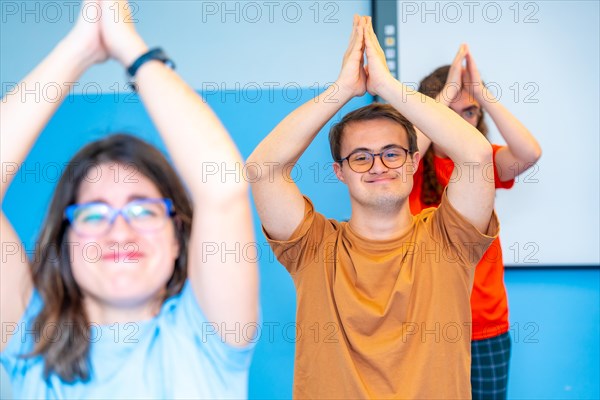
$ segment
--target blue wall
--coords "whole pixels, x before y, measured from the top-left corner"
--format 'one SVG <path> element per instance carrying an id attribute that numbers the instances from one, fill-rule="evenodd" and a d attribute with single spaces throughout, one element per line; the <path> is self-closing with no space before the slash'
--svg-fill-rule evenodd
<path id="1" fill-rule="evenodd" d="M 531 270 L 514 268 L 507 270 L 506 279 L 511 309 L 511 322 L 514 348 L 511 365 L 509 394 L 511 398 L 528 399 L 594 399 L 600 397 L 598 378 L 600 357 L 598 343 L 599 337 L 600 271 L 596 269 L 586 270 Z M 3 208 L 29 249 L 33 249 L 36 232 L 44 216 L 47 204 L 56 181 L 54 171 L 85 143 L 111 132 L 125 131 L 135 133 L 160 147 L 164 147 L 137 98 L 105 96 L 97 100 L 78 96 L 66 101 L 43 133 L 26 161 L 28 173 L 20 172 L 11 186 Z M 295 302 L 295 291 L 289 275 L 274 259 L 259 228 L 258 219 L 255 214 L 257 240 L 263 249 L 260 260 L 261 296 L 264 323 L 251 370 L 250 398 L 290 398 L 293 373 Z M 298 98 L 276 91 L 271 98 L 265 93 L 251 94 L 247 98 L 260 98 L 258 102 L 237 101 L 232 97 L 226 102 L 218 95 L 208 97 L 208 101 L 225 123 L 244 156 L 248 156 L 261 139 L 289 112 L 313 96 L 314 92 L 307 88 Z M 314 201 L 318 210 L 331 217 L 341 219 L 349 217 L 351 208 L 344 188 L 331 174 L 330 156 L 325 132 L 322 132 L 299 163 L 299 185 Z M 371 99 L 367 96 L 356 100 L 342 110 L 341 114 L 368 103 Z"/>

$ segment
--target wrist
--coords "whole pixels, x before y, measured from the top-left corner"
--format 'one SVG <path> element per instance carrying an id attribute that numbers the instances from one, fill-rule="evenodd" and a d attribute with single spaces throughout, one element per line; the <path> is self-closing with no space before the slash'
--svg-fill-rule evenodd
<path id="1" fill-rule="evenodd" d="M 405 95 L 407 91 L 410 91 L 410 89 L 397 80 L 390 74 L 389 76 L 375 87 L 374 86 L 375 94 L 384 100 L 389 102 L 391 98 L 395 98 L 394 94 L 398 92 L 398 90 L 403 91 Z"/>
<path id="2" fill-rule="evenodd" d="M 482 110 L 486 110 L 490 106 L 498 102 L 498 101 L 492 92 L 489 91 L 486 87 L 482 85 L 482 86 L 471 91 L 469 91 L 469 96 L 478 103 Z"/>
<path id="3" fill-rule="evenodd" d="M 497 102 L 499 102 L 498 101 L 492 92 L 491 92 L 484 86 L 482 86 L 480 90 L 475 90 L 473 94 L 474 98 L 484 110 L 489 104 L 493 104 Z"/>
<path id="4" fill-rule="evenodd" d="M 68 61 L 69 66 L 71 67 L 76 74 L 81 75 L 88 69 L 95 64 L 104 60 L 105 56 L 100 55 L 96 49 L 81 44 L 73 36 L 69 35 L 62 39 L 55 48 L 54 52 L 58 53 L 60 58 Z"/>
<path id="5" fill-rule="evenodd" d="M 133 62 L 126 70 L 127 74 L 129 77 L 129 85 L 133 91 L 137 91 L 136 78 L 139 69 L 149 62 L 154 61 L 158 61 L 163 63 L 170 68 L 173 69 L 175 68 L 175 64 L 166 54 L 161 48 L 157 47 L 144 53 Z"/>
<path id="6" fill-rule="evenodd" d="M 336 98 L 339 102 L 345 103 L 357 96 L 354 90 L 346 85 L 337 80 L 326 90 L 331 91 L 332 97 Z"/>
<path id="7" fill-rule="evenodd" d="M 114 57 L 121 63 L 124 68 L 129 68 L 138 58 L 149 50 L 147 44 L 139 37 L 127 44 L 119 54 Z"/>

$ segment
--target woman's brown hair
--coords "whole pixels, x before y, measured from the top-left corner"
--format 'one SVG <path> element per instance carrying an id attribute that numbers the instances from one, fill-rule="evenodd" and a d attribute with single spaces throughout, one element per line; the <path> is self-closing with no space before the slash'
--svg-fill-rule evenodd
<path id="1" fill-rule="evenodd" d="M 117 134 L 86 145 L 70 160 L 56 188 L 38 240 L 37 252 L 32 263 L 32 277 L 34 285 L 43 303 L 43 307 L 33 323 L 36 341 L 33 351 L 29 356 L 42 356 L 44 360 L 44 372 L 47 379 L 53 373 L 66 382 L 86 381 L 90 378 L 89 351 L 90 323 L 85 312 L 82 293 L 72 274 L 67 237 L 69 225 L 64 216 L 65 207 L 75 203 L 80 185 L 92 168 L 105 163 L 119 163 L 135 169 L 154 183 L 163 197 L 172 199 L 175 215 L 173 219 L 180 252 L 175 262 L 174 271 L 167 284 L 164 300 L 180 292 L 187 277 L 187 257 L 192 218 L 192 205 L 182 182 L 163 154 L 150 144 L 130 135 Z"/>

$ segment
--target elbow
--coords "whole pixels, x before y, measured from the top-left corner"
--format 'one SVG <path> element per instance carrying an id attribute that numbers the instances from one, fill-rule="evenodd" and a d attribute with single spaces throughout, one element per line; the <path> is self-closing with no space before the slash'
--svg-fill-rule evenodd
<path id="1" fill-rule="evenodd" d="M 527 149 L 522 151 L 520 155 L 516 155 L 521 163 L 528 166 L 526 167 L 528 168 L 533 165 L 541 158 L 542 152 L 541 148 L 537 142 L 534 145 Z"/>
<path id="2" fill-rule="evenodd" d="M 530 157 L 528 161 L 532 164 L 534 164 L 540 159 L 542 154 L 542 150 L 538 143 L 535 143 L 535 145 L 531 152 Z"/>
<path id="3" fill-rule="evenodd" d="M 250 155 L 247 159 L 244 165 L 243 172 L 244 177 L 245 181 L 251 184 L 261 181 L 263 178 L 263 172 L 266 165 L 264 157 L 261 156 L 261 153 L 257 147 Z"/>
<path id="4" fill-rule="evenodd" d="M 258 161 L 256 160 L 259 160 L 259 156 L 257 154 L 257 149 L 255 149 L 248 157 L 246 160 L 246 165 L 253 164 L 257 164 Z"/>
<path id="5" fill-rule="evenodd" d="M 255 156 L 254 158 L 254 153 L 252 153 L 245 162 L 243 170 L 243 176 L 245 181 L 249 183 L 254 183 L 259 181 L 262 179 L 262 175 L 261 170 L 262 172 L 261 164 Z"/>
<path id="6" fill-rule="evenodd" d="M 493 149 L 491 144 L 484 135 L 483 135 L 474 127 L 469 124 L 466 124 L 468 128 L 468 135 L 465 135 L 460 147 L 459 145 L 456 150 L 462 153 L 464 161 L 480 163 L 483 165 L 493 161 Z"/>
<path id="7" fill-rule="evenodd" d="M 480 163 L 483 165 L 493 162 L 493 149 L 490 143 L 482 136 L 483 141 L 482 139 L 479 143 L 473 150 L 471 161 Z"/>
<path id="8" fill-rule="evenodd" d="M 273 157 L 262 156 L 269 153 L 265 152 L 258 152 L 258 154 L 256 149 L 248 158 L 243 168 L 243 172 L 244 180 L 251 185 L 262 182 L 272 182 L 279 176 L 283 176 L 290 179 L 287 173 L 295 164 L 295 162 L 286 162 L 274 160 Z"/>

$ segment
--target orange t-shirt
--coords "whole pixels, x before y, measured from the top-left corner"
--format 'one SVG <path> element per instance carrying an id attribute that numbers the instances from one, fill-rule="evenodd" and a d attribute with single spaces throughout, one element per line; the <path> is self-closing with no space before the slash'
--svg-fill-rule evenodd
<path id="1" fill-rule="evenodd" d="M 475 272 L 474 285 L 471 297 L 471 304 L 473 325 L 472 340 L 481 340 L 497 336 L 509 330 L 507 297 L 504 282 L 504 267 L 500 240 L 498 237 L 492 244 L 478 264 Z M 423 177 L 422 164 L 414 175 L 414 186 L 409 198 L 412 213 L 416 214 L 429 207 L 433 207 L 438 205 L 424 205 L 421 201 L 421 196 Z M 455 165 L 450 158 L 434 157 L 434 166 L 438 180 L 443 187 L 447 186 Z M 496 188 L 510 189 L 514 184 L 514 179 L 504 182 L 500 181 L 495 160 L 496 152 L 504 146 L 492 145 L 493 149 L 494 161 L 493 169 Z"/>
<path id="2" fill-rule="evenodd" d="M 471 316 L 469 302 L 475 265 L 498 234 L 498 221 L 493 213 L 486 233 L 481 233 L 450 205 L 445 194 L 438 209 L 429 209 L 414 217 L 410 226 L 396 239 L 381 241 L 370 240 L 355 233 L 348 223 L 329 220 L 315 211 L 311 202 L 306 198 L 304 219 L 288 241 L 269 240 L 275 255 L 291 274 L 297 290 L 296 344 L 293 398 L 353 399 L 470 398 L 470 348 Z"/>

